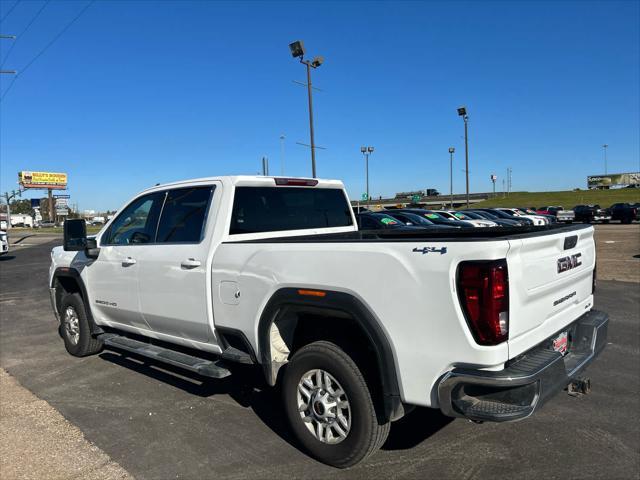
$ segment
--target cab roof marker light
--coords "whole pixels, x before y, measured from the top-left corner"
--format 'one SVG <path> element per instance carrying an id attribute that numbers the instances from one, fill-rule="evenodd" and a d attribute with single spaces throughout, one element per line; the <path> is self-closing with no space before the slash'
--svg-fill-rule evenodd
<path id="1" fill-rule="evenodd" d="M 326 292 L 322 291 L 314 290 L 303 289 L 299 289 L 297 294 L 304 296 L 324 297 L 326 296 Z"/>
<path id="2" fill-rule="evenodd" d="M 310 179 L 288 178 L 274 178 L 275 184 L 279 186 L 315 186 L 318 184 L 318 180 Z"/>

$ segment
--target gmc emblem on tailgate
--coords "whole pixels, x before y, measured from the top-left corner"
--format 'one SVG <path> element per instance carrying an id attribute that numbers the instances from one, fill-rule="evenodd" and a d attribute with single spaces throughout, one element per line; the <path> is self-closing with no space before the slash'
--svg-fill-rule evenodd
<path id="1" fill-rule="evenodd" d="M 579 266 L 582 265 L 580 258 L 582 253 L 578 253 L 570 256 L 560 258 L 557 262 L 557 269 L 558 273 L 561 273 Z"/>

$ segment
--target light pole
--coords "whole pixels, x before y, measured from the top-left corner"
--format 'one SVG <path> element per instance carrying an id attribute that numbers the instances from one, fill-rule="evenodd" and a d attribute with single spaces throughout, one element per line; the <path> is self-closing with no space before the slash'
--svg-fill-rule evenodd
<path id="1" fill-rule="evenodd" d="M 281 175 L 284 176 L 285 174 L 285 138 L 286 138 L 284 134 L 281 134 L 280 137 L 281 157 L 280 162 L 281 160 Z"/>
<path id="2" fill-rule="evenodd" d="M 305 49 L 302 41 L 296 41 L 288 45 L 289 46 L 292 56 L 300 59 L 300 63 L 306 65 L 308 97 L 309 118 L 310 132 L 310 144 L 312 168 L 312 177 L 316 178 L 315 148 L 314 138 L 313 115 L 312 95 L 311 68 L 317 68 L 324 62 L 324 58 L 321 56 L 314 57 L 312 61 L 304 60 Z"/>
<path id="3" fill-rule="evenodd" d="M 367 205 L 367 209 L 370 204 L 369 181 L 369 167 L 368 169 L 369 161 L 369 155 L 374 152 L 374 147 L 370 146 L 362 146 L 360 150 L 362 154 L 363 154 L 365 158 L 366 176 L 366 185 Z"/>
<path id="4" fill-rule="evenodd" d="M 458 115 L 463 117 L 464 125 L 465 154 L 465 164 L 466 186 L 466 207 L 469 208 L 469 172 L 468 149 L 468 115 L 465 107 L 464 106 L 457 109 Z"/>
<path id="5" fill-rule="evenodd" d="M 604 152 L 604 173 L 606 176 L 607 172 L 607 152 L 608 144 L 604 144 L 602 145 Z"/>
<path id="6" fill-rule="evenodd" d="M 450 158 L 450 203 L 451 203 L 450 207 L 453 209 L 453 181 L 452 177 L 453 173 L 453 155 L 455 151 L 455 147 L 449 147 L 448 152 L 449 150 Z"/>

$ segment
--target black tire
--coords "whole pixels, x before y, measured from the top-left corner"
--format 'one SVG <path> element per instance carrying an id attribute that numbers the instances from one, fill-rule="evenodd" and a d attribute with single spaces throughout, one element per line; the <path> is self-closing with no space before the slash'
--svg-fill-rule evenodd
<path id="1" fill-rule="evenodd" d="M 82 357 L 99 353 L 103 347 L 103 342 L 91 335 L 90 325 L 87 316 L 84 301 L 79 293 L 72 293 L 63 296 L 60 306 L 60 317 L 61 321 L 60 328 L 60 333 L 64 341 L 65 347 L 69 354 L 78 357 Z M 74 341 L 73 336 L 66 327 L 67 321 L 67 313 L 69 309 L 73 309 L 77 317 L 77 326 L 78 334 L 77 341 Z"/>
<path id="2" fill-rule="evenodd" d="M 371 393 L 364 376 L 352 358 L 335 344 L 325 341 L 317 341 L 303 347 L 295 353 L 286 367 L 283 378 L 282 390 L 286 414 L 293 431 L 305 450 L 313 457 L 323 463 L 340 468 L 346 468 L 354 465 L 368 457 L 382 445 L 388 436 L 391 425 L 389 421 L 380 424 Z M 306 373 L 315 369 L 322 369 L 335 378 L 347 395 L 351 411 L 351 425 L 345 439 L 336 444 L 323 443 L 309 431 L 299 412 L 297 395 L 299 382 Z"/>

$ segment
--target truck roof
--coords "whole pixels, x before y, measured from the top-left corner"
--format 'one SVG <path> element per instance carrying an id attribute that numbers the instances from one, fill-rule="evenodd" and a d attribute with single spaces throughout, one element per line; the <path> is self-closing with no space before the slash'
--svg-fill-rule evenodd
<path id="1" fill-rule="evenodd" d="M 219 181 L 226 185 L 235 186 L 252 186 L 275 187 L 275 179 L 300 180 L 317 181 L 316 188 L 333 188 L 344 189 L 343 182 L 339 180 L 311 178 L 305 177 L 291 177 L 273 176 L 251 175 L 236 175 L 234 176 L 205 177 L 178 181 L 161 184 L 145 189 L 140 193 L 171 187 L 188 186 L 193 184 L 206 183 L 214 181 Z"/>

